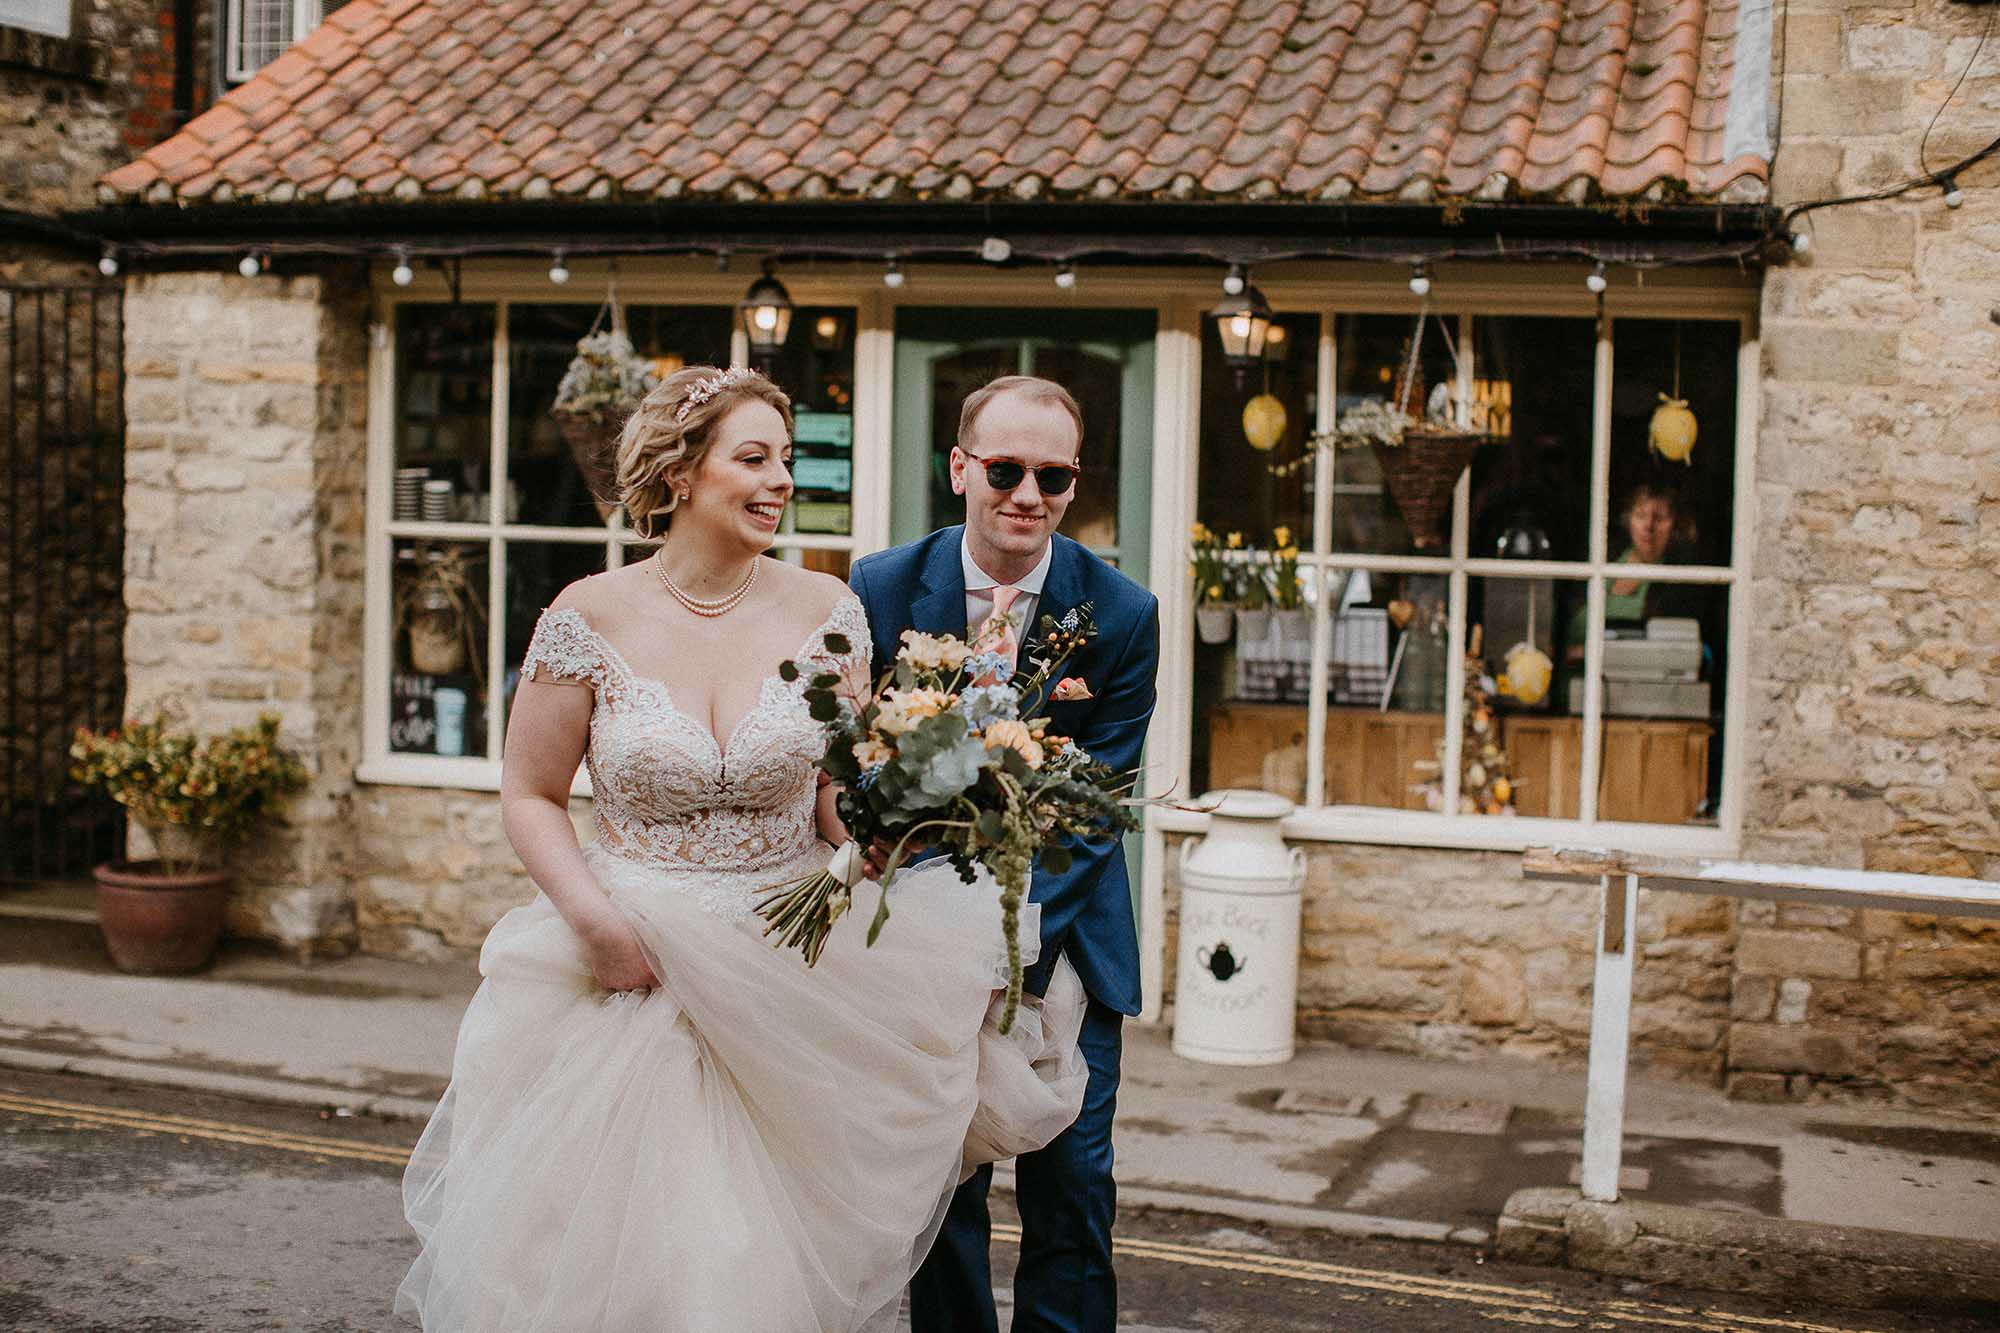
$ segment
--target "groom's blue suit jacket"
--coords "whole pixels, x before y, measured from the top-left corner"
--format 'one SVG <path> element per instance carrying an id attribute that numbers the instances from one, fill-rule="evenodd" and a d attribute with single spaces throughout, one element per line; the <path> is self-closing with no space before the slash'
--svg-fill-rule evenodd
<path id="1" fill-rule="evenodd" d="M 1092 756 L 1122 773 L 1137 769 L 1155 699 L 1159 636 L 1158 599 L 1072 540 L 1056 534 L 1052 561 L 1035 616 L 1057 616 L 1084 602 L 1093 603 L 1098 636 L 1062 668 L 1062 675 L 1083 677 L 1094 696 L 1089 700 L 1048 704 L 1052 732 L 1073 737 Z M 1141 1007 L 1138 953 L 1126 861 L 1119 841 L 1074 842 L 1072 866 L 1063 874 L 1035 870 L 1029 898 L 1041 907 L 1042 955 L 1026 977 L 1029 990 L 1041 993 L 1058 954 L 1067 954 L 1092 997 L 1123 1014 L 1136 1015 Z M 967 633 L 961 526 L 953 526 L 911 543 L 869 556 L 856 563 L 849 582 L 867 611 L 878 672 L 893 659 L 903 630 L 961 635 Z M 1035 631 L 1031 626 L 1020 655 L 1024 663 L 1034 652 Z"/>

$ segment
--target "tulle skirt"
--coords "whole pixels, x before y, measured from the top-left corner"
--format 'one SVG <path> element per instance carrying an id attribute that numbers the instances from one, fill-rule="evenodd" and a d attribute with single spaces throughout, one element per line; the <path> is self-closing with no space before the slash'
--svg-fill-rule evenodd
<path id="1" fill-rule="evenodd" d="M 544 896 L 510 913 L 491 931 L 480 960 L 485 979 L 462 1022 L 450 1086 L 417 1146 L 404 1180 L 405 1211 L 423 1246 L 395 1301 L 432 1330 L 842 1330 L 892 1326 L 901 1292 L 934 1238 L 952 1189 L 976 1165 L 1042 1147 L 1075 1119 L 1087 1076 L 1077 1045 L 1084 991 L 1065 961 L 1043 1001 L 1026 1000 L 1010 1035 L 996 1031 L 1005 966 L 996 888 L 988 878 L 968 887 L 941 861 L 903 871 L 891 891 L 893 917 L 872 949 L 864 941 L 881 889 L 864 882 L 815 968 L 762 936 L 762 921 L 726 910 L 762 889 L 820 868 L 826 853 L 755 872 L 683 872 L 628 862 L 593 844 L 585 857 L 643 941 L 662 985 L 646 993 L 597 990 L 579 941 Z M 1038 935 L 1033 907 L 1024 908 L 1021 934 L 1030 958 Z"/>

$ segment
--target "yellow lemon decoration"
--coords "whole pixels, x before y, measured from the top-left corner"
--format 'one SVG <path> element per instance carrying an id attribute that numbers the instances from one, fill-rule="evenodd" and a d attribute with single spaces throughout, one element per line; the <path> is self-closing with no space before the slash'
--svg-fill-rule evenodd
<path id="1" fill-rule="evenodd" d="M 1242 415 L 1243 427 L 1248 443 L 1259 451 L 1270 451 L 1283 438 L 1288 422 L 1288 415 L 1284 405 L 1274 394 L 1260 393 L 1245 404 Z"/>
<path id="2" fill-rule="evenodd" d="M 1691 452 L 1697 438 L 1698 424 L 1685 399 L 1672 398 L 1662 391 L 1659 395 L 1660 405 L 1653 413 L 1649 428 L 1649 449 L 1670 461 L 1676 461 L 1691 466 Z"/>
<path id="3" fill-rule="evenodd" d="M 1508 694 L 1525 704 L 1533 705 L 1541 702 L 1547 695 L 1553 672 L 1553 664 L 1548 655 L 1529 643 L 1521 642 L 1513 646 L 1507 653 L 1505 672 L 1501 678 L 1500 692 Z"/>

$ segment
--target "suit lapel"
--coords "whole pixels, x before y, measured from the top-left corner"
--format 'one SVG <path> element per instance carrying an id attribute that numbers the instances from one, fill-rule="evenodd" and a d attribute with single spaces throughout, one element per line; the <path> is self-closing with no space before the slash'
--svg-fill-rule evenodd
<path id="1" fill-rule="evenodd" d="M 1039 628 L 1044 615 L 1059 620 L 1082 601 L 1081 561 L 1075 544 L 1058 536 L 1051 539 L 1055 542 L 1050 568 L 1035 614 L 1035 625 L 1027 627 L 1020 658 L 1023 671 L 1031 669 L 1030 662 L 1039 650 L 1041 639 Z M 1046 685 L 1044 691 L 1032 699 L 1023 699 L 1023 712 L 1039 708 L 1046 691 Z"/>
<path id="2" fill-rule="evenodd" d="M 965 579 L 961 558 L 962 528 L 957 526 L 938 532 L 920 575 L 921 587 L 915 591 L 912 603 L 912 625 L 921 633 L 963 636 L 967 632 Z"/>

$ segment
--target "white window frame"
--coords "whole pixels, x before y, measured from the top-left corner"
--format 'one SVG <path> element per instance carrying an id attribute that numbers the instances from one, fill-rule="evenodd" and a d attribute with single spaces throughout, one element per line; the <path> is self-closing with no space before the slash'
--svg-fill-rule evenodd
<path id="1" fill-rule="evenodd" d="M 224 0 L 225 20 L 225 81 L 233 85 L 248 81 L 268 62 L 249 64 L 243 55 L 246 8 L 257 0 Z M 322 0 L 290 0 L 291 24 L 287 48 L 306 37 L 323 21 L 326 7 Z"/>
<path id="2" fill-rule="evenodd" d="M 1300 563 L 1317 572 L 1353 567 L 1447 573 L 1452 579 L 1446 737 L 1458 735 L 1466 579 L 1479 575 L 1589 577 L 1591 591 L 1580 803 L 1594 813 L 1601 714 L 1602 577 L 1636 574 L 1713 583 L 1728 589 L 1728 661 L 1719 819 L 1713 827 L 1477 816 L 1366 807 L 1308 806 L 1286 821 L 1286 836 L 1300 840 L 1511 851 L 1539 842 L 1590 842 L 1657 854 L 1734 855 L 1741 839 L 1749 694 L 1749 579 L 1755 533 L 1755 462 L 1760 386 L 1755 275 L 1663 271 L 1638 280 L 1615 272 L 1605 308 L 1609 317 L 1732 320 L 1740 327 L 1731 564 L 1654 569 L 1607 563 L 1610 341 L 1598 339 L 1593 415 L 1591 545 L 1587 562 L 1535 563 L 1473 559 L 1467 551 L 1465 476 L 1458 483 L 1449 553 L 1440 557 L 1337 555 L 1331 551 L 1331 458 L 1316 460 L 1314 547 Z M 1057 295 L 1044 275 L 964 268 L 911 270 L 909 285 L 891 292 L 871 267 L 800 267 L 782 273 L 796 303 L 856 308 L 853 536 L 798 538 L 787 544 L 867 554 L 888 542 L 895 317 L 903 305 L 1068 305 L 1152 308 L 1157 312 L 1150 585 L 1161 598 L 1163 617 L 1159 698 L 1147 751 L 1148 789 L 1188 794 L 1192 732 L 1193 598 L 1186 572 L 1185 534 L 1196 517 L 1203 320 L 1217 293 L 1206 277 L 1183 269 L 1089 273 L 1074 292 Z M 378 270 L 370 370 L 364 759 L 356 773 L 360 782 L 496 791 L 499 760 L 391 754 L 387 749 L 392 541 L 404 535 L 499 541 L 505 523 L 430 525 L 391 522 L 396 305 L 449 297 L 441 277 L 426 270 L 409 289 L 394 285 Z M 1259 269 L 1258 283 L 1276 309 L 1319 316 L 1318 404 L 1323 429 L 1334 404 L 1334 320 L 1342 315 L 1415 315 L 1403 267 L 1298 264 Z M 1454 315 L 1594 317 L 1581 266 L 1463 266 L 1438 274 L 1431 308 Z M 693 260 L 625 260 L 618 279 L 622 295 L 632 303 L 735 304 L 749 280 Z M 575 260 L 569 287 L 552 288 L 540 263 L 498 260 L 466 271 L 461 296 L 468 302 L 591 302 L 605 289 L 604 265 Z M 1205 829 L 1206 817 L 1171 807 L 1147 811 L 1140 931 L 1149 942 L 1163 939 L 1165 837 Z M 1322 598 L 1315 610 L 1315 677 L 1307 718 L 1313 736 L 1324 737 L 1328 611 Z M 615 529 L 505 529 L 520 538 L 616 543 Z M 496 457 L 505 437 L 505 343 L 496 352 L 493 425 Z M 1146 994 L 1158 996 L 1162 959 L 1148 946 Z M 1323 754 L 1310 746 L 1308 792 L 1323 786 Z M 499 690 L 488 703 L 489 732 L 498 740 Z M 489 637 L 504 645 L 504 625 L 489 617 Z M 497 312 L 496 341 L 505 338 L 504 308 Z M 1446 780 L 1456 787 L 1457 764 L 1446 762 Z M 734 360 L 746 359 L 739 331 Z M 505 577 L 496 560 L 488 578 Z"/>
<path id="3" fill-rule="evenodd" d="M 74 24 L 74 0 L 0 0 L 0 25 L 52 37 L 66 39 L 72 36 Z"/>
<path id="4" fill-rule="evenodd" d="M 618 509 L 603 526 L 539 526 L 506 522 L 503 505 L 491 505 L 485 521 L 436 523 L 394 520 L 391 507 L 397 425 L 395 395 L 397 309 L 404 305 L 435 305 L 451 296 L 438 274 L 426 272 L 407 288 L 395 286 L 378 272 L 370 341 L 366 576 L 363 757 L 355 777 L 365 783 L 498 791 L 502 761 L 496 756 L 440 756 L 394 752 L 389 745 L 390 693 L 394 644 L 392 617 L 395 542 L 417 538 L 487 545 L 487 663 L 505 665 L 506 543 L 547 542 L 603 548 L 607 569 L 622 565 L 628 545 L 636 540 Z M 853 535 L 781 534 L 773 549 L 780 556 L 809 550 L 840 551 L 853 557 L 888 544 L 888 403 L 862 388 L 862 380 L 886 384 L 893 348 L 881 322 L 880 304 L 850 284 L 838 289 L 786 275 L 795 305 L 856 308 Z M 510 375 L 508 308 L 516 304 L 594 304 L 611 276 L 605 264 L 571 262 L 572 278 L 564 288 L 550 285 L 543 270 L 529 272 L 514 264 L 467 276 L 460 293 L 463 303 L 492 306 L 495 316 L 489 444 L 491 477 L 505 479 Z M 629 262 L 618 275 L 621 300 L 629 305 L 735 306 L 746 280 L 671 268 L 635 282 Z M 505 691 L 496 685 L 485 700 L 488 748 L 497 751 L 504 724 Z M 748 364 L 748 340 L 739 326 L 731 334 L 731 364 Z M 580 770 L 573 791 L 589 795 L 587 774 Z"/>

